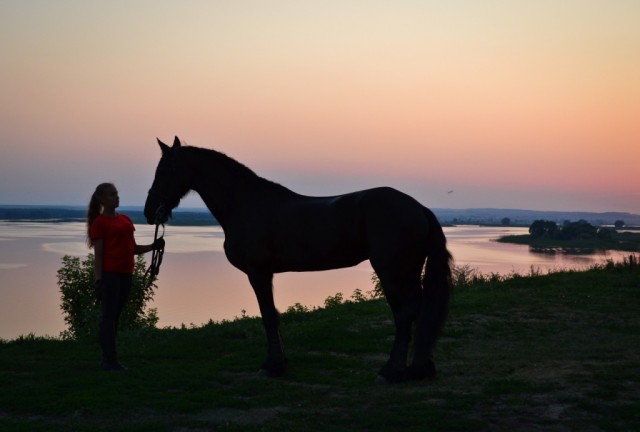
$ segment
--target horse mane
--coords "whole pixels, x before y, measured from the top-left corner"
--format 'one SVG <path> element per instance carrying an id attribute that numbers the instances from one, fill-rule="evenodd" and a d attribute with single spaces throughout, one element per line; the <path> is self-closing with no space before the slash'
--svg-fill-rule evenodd
<path id="1" fill-rule="evenodd" d="M 224 166 L 224 167 L 230 175 L 236 178 L 251 181 L 255 181 L 262 184 L 272 186 L 283 191 L 291 192 L 289 189 L 273 181 L 264 178 L 256 174 L 255 172 L 245 165 L 219 151 L 211 149 L 192 146 L 185 146 L 181 149 L 194 153 L 198 159 L 203 160 L 211 161 L 211 163 Z"/>

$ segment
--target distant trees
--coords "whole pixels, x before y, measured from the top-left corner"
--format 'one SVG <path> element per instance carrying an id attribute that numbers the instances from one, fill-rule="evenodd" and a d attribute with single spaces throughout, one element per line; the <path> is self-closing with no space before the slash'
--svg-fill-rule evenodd
<path id="1" fill-rule="evenodd" d="M 554 238 L 558 230 L 558 226 L 555 222 L 551 221 L 539 220 L 535 220 L 529 228 L 529 232 L 532 238 L 536 238 L 547 237 Z"/>
<path id="2" fill-rule="evenodd" d="M 616 220 L 614 224 L 615 228 L 618 229 L 623 228 L 625 226 L 625 222 L 622 220 Z"/>
<path id="3" fill-rule="evenodd" d="M 603 240 L 611 239 L 615 233 L 615 230 L 607 228 L 601 228 L 599 229 L 583 219 L 576 222 L 565 221 L 561 229 L 556 222 L 544 220 L 535 220 L 529 229 L 529 232 L 532 238 L 548 238 L 558 240 L 593 239 L 596 238 Z"/>
<path id="4" fill-rule="evenodd" d="M 502 217 L 501 223 L 502 225 L 507 226 L 511 224 L 511 222 L 510 218 L 506 217 L 504 217 L 503 219 Z"/>
<path id="5" fill-rule="evenodd" d="M 585 220 L 581 220 L 577 222 L 571 222 L 563 227 L 556 235 L 556 238 L 561 240 L 584 239 L 588 239 L 596 237 L 598 229 Z"/>
<path id="6" fill-rule="evenodd" d="M 609 228 L 601 228 L 597 231 L 597 235 L 598 239 L 607 241 L 608 240 L 612 240 L 614 236 L 616 233 L 615 229 Z"/>

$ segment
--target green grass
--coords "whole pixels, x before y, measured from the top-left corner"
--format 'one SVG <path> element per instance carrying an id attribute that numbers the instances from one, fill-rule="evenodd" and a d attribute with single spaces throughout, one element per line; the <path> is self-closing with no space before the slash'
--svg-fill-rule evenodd
<path id="1" fill-rule="evenodd" d="M 383 300 L 336 304 L 318 311 L 289 313 L 284 315 L 282 330 L 291 367 L 286 377 L 278 379 L 258 378 L 255 373 L 264 355 L 265 342 L 261 322 L 253 317 L 196 328 L 151 330 L 119 336 L 120 358 L 130 369 L 126 373 L 104 372 L 98 369 L 98 344 L 26 337 L 0 344 L 0 431 L 234 431 L 257 430 L 314 431 L 384 431 L 603 430 L 640 430 L 640 268 L 627 264 L 609 264 L 583 272 L 560 272 L 542 275 L 476 278 L 468 283 L 460 283 L 455 293 L 448 322 L 435 354 L 440 376 L 434 381 L 377 386 L 373 381 L 390 348 L 393 330 L 389 308 Z"/>

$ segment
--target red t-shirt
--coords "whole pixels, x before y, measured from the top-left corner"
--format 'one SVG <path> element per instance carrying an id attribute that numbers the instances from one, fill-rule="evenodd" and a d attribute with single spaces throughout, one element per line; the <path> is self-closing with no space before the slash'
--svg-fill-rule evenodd
<path id="1" fill-rule="evenodd" d="M 99 215 L 92 224 L 90 230 L 90 236 L 92 240 L 103 239 L 103 271 L 127 273 L 133 273 L 134 267 L 134 255 L 135 247 L 134 232 L 135 228 L 130 218 L 126 215 L 118 214 L 115 218 Z"/>

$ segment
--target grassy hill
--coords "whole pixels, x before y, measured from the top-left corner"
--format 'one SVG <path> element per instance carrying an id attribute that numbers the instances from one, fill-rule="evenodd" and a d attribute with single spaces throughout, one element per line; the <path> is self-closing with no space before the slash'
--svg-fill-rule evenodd
<path id="1" fill-rule="evenodd" d="M 130 369 L 124 373 L 99 371 L 97 343 L 26 338 L 0 343 L 0 431 L 247 431 L 257 430 L 316 431 L 490 431 L 501 430 L 574 431 L 640 430 L 640 268 L 634 263 L 606 265 L 581 272 L 480 277 L 460 272 L 448 322 L 435 354 L 440 376 L 434 381 L 378 386 L 373 381 L 390 348 L 393 329 L 389 308 L 383 300 L 328 302 L 329 307 L 311 312 L 291 311 L 283 315 L 283 335 L 292 369 L 281 379 L 258 378 L 255 372 L 264 355 L 265 341 L 260 320 L 251 317 L 194 328 L 151 330 L 120 335 L 121 359 Z"/>

